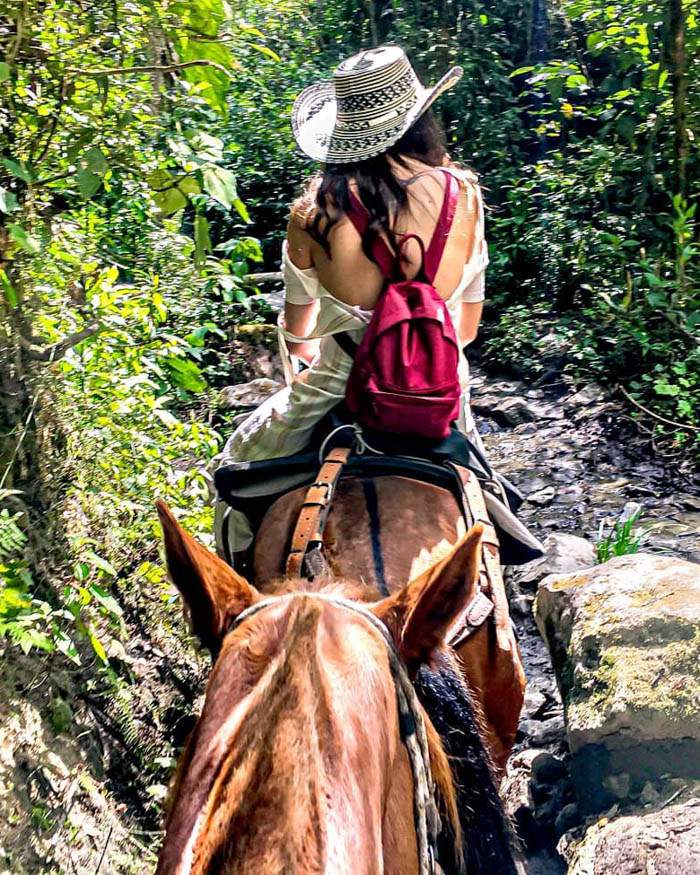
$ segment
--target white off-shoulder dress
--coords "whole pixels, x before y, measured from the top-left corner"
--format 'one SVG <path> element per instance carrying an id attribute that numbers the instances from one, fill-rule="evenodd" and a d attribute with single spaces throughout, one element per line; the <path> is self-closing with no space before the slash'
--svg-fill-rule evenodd
<path id="1" fill-rule="evenodd" d="M 339 332 L 348 332 L 355 342 L 359 342 L 372 316 L 372 311 L 349 305 L 336 298 L 320 282 L 315 268 L 300 269 L 290 260 L 286 240 L 282 252 L 282 269 L 285 287 L 285 299 L 291 303 L 302 305 L 318 301 L 319 307 L 315 326 L 307 337 L 296 336 L 285 330 L 283 314 L 278 323 L 279 346 L 287 385 L 257 408 L 236 429 L 227 442 L 222 453 L 222 464 L 283 457 L 303 450 L 318 422 L 343 399 L 352 361 L 332 337 Z M 484 217 L 482 197 L 475 175 L 469 171 L 451 170 L 467 193 L 468 209 L 477 213 L 475 242 L 459 283 L 445 304 L 458 335 L 462 304 L 482 302 L 485 297 L 485 271 L 489 260 L 484 231 Z M 459 373 L 462 396 L 458 427 L 480 446 L 469 404 L 469 369 L 466 355 L 461 355 Z M 319 355 L 301 380 L 295 379 L 293 359 L 287 347 L 287 340 L 294 342 L 320 340 Z M 231 539 L 237 530 L 233 551 L 245 548 L 252 538 L 242 518 L 234 525 L 228 524 Z M 217 507 L 217 518 L 224 511 Z"/>

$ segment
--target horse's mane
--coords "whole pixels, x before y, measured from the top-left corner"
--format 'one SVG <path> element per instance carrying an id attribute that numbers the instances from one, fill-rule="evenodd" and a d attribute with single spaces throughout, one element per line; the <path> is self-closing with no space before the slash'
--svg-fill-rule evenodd
<path id="1" fill-rule="evenodd" d="M 502 806 L 494 777 L 493 765 L 483 742 L 480 721 L 473 700 L 450 655 L 444 652 L 437 655 L 432 667 L 423 666 L 419 671 L 415 683 L 417 694 L 442 742 L 443 753 L 447 753 L 451 766 L 462 838 L 462 855 L 468 872 L 492 872 L 501 875 L 518 875 L 512 854 L 516 839 Z M 461 860 L 454 859 L 455 833 L 443 827 L 439 848 L 439 856 L 447 875 L 463 872 Z"/>

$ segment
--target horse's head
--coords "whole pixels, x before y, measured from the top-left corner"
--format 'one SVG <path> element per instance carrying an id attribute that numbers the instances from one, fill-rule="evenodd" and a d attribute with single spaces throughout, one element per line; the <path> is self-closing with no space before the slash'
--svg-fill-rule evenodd
<path id="1" fill-rule="evenodd" d="M 383 872 L 407 875 L 418 871 L 418 842 L 414 821 L 414 769 L 402 736 L 396 684 L 395 654 L 412 674 L 442 646 L 448 630 L 469 599 L 478 575 L 480 528 L 473 528 L 448 557 L 389 597 L 359 606 L 346 599 L 352 590 L 342 584 L 311 592 L 306 581 L 288 581 L 272 596 L 264 595 L 185 532 L 165 506 L 159 503 L 168 569 L 189 610 L 193 630 L 215 659 L 202 714 L 180 762 L 158 875 L 193 875 L 197 873 L 262 873 Z M 426 720 L 431 768 L 447 815 L 459 833 L 450 769 L 436 733 Z"/>

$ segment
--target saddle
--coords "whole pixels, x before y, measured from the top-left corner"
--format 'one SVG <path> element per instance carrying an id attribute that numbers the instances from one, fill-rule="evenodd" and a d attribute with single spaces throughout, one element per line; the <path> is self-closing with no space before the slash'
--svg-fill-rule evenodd
<path id="1" fill-rule="evenodd" d="M 427 441 L 404 435 L 391 435 L 358 428 L 343 405 L 339 405 L 320 422 L 303 453 L 267 460 L 223 464 L 213 475 L 218 497 L 231 507 L 244 513 L 255 532 L 269 507 L 282 495 L 294 489 L 315 482 L 319 468 L 329 451 L 337 447 L 355 446 L 344 466 L 344 476 L 364 477 L 401 476 L 425 482 L 451 491 L 461 505 L 464 488 L 455 472 L 455 465 L 472 472 L 483 492 L 488 512 L 498 536 L 502 563 L 509 565 L 524 564 L 543 555 L 542 545 L 517 518 L 515 513 L 524 500 L 522 495 L 505 477 L 494 471 L 478 448 L 458 429 L 452 428 L 446 439 L 439 441 Z M 233 557 L 226 555 L 229 564 Z"/>

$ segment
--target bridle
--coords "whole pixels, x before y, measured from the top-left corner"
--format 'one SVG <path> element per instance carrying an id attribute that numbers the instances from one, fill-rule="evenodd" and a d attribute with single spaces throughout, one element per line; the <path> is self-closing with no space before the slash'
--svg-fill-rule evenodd
<path id="1" fill-rule="evenodd" d="M 430 758 L 423 710 L 421 706 L 405 665 L 398 652 L 387 626 L 367 608 L 340 596 L 312 592 L 309 597 L 335 605 L 363 617 L 381 636 L 387 648 L 390 667 L 396 692 L 401 740 L 407 750 L 414 781 L 414 815 L 417 838 L 420 875 L 439 875 L 442 871 L 437 858 L 438 838 L 441 826 L 436 800 L 436 790 L 430 766 Z M 252 617 L 285 599 L 291 599 L 301 593 L 292 593 L 273 599 L 263 599 L 241 612 L 229 625 L 226 634 L 231 633 Z"/>

